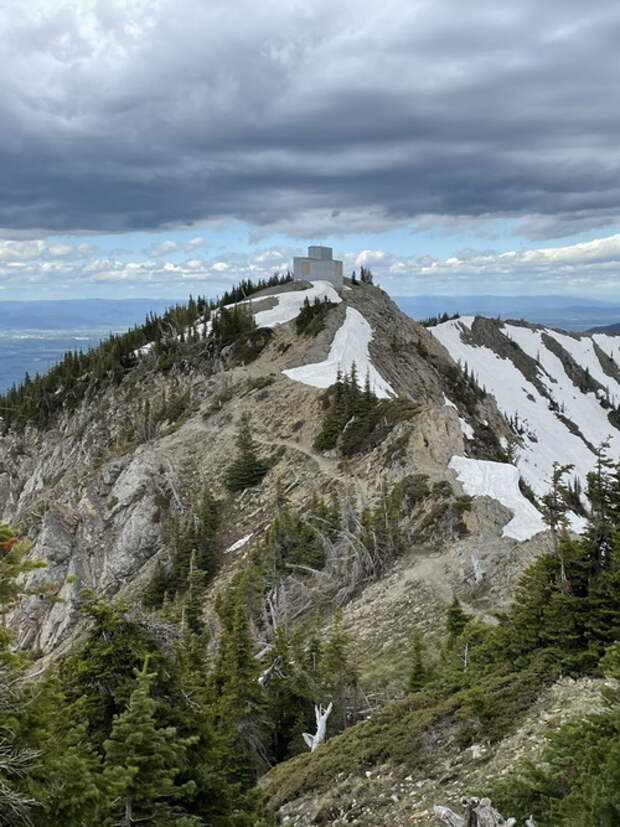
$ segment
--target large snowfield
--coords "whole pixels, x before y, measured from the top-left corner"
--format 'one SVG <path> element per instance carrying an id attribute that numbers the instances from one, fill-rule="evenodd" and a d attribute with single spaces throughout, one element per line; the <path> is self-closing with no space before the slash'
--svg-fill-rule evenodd
<path id="1" fill-rule="evenodd" d="M 538 363 L 538 378 L 560 409 L 556 412 L 550 408 L 550 402 L 523 375 L 509 359 L 502 358 L 488 347 L 471 345 L 462 341 L 460 333 L 471 328 L 473 317 L 464 317 L 432 327 L 431 331 L 456 360 L 473 372 L 478 384 L 494 396 L 500 409 L 509 420 L 518 422 L 522 443 L 516 449 L 516 467 L 538 497 L 548 491 L 554 463 L 574 465 L 573 476 L 578 476 L 584 484 L 587 473 L 594 467 L 595 455 L 592 449 L 561 420 L 562 415 L 573 422 L 594 449 L 609 439 L 609 454 L 614 460 L 620 458 L 620 433 L 608 422 L 608 412 L 594 393 L 583 393 L 568 376 L 560 359 L 547 349 L 542 338 L 543 331 L 558 341 L 573 358 L 609 391 L 609 401 L 616 405 L 620 399 L 620 384 L 604 373 L 594 350 L 593 339 L 602 350 L 616 360 L 620 355 L 620 339 L 602 334 L 593 337 L 583 336 L 578 339 L 555 331 L 535 329 L 507 323 L 502 324 L 502 332 Z"/>
<path id="2" fill-rule="evenodd" d="M 339 371 L 350 374 L 354 363 L 360 382 L 364 382 L 367 375 L 374 393 L 380 398 L 389 398 L 396 395 L 394 390 L 375 368 L 371 360 L 368 347 L 373 335 L 372 329 L 366 319 L 355 308 L 347 307 L 345 320 L 335 335 L 327 359 L 321 362 L 284 370 L 284 374 L 291 379 L 318 388 L 327 388 L 335 382 Z"/>

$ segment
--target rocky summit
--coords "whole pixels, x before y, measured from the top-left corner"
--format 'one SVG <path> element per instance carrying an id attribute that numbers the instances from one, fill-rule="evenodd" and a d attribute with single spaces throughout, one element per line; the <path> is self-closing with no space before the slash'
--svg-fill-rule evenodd
<path id="1" fill-rule="evenodd" d="M 12 651 L 27 656 L 24 678 L 32 684 L 58 673 L 73 713 L 98 750 L 132 695 L 120 693 L 96 669 L 79 693 L 72 682 L 104 639 L 102 605 L 116 613 L 115 628 L 139 630 L 141 643 L 114 664 L 128 682 L 146 654 L 168 677 L 156 696 L 163 707 L 179 694 L 200 707 L 213 728 L 233 800 L 255 795 L 246 818 L 226 804 L 200 821 L 207 808 L 187 789 L 161 824 L 456 824 L 440 807 L 463 814 L 462 795 L 497 795 L 504 815 L 523 819 L 538 808 L 538 824 L 584 824 L 548 815 L 541 801 L 507 795 L 501 779 L 519 777 L 520 759 L 542 760 L 548 733 L 606 709 L 601 691 L 614 692 L 616 674 L 609 651 L 617 632 L 618 601 L 606 580 L 596 597 L 607 618 L 581 629 L 584 609 L 583 555 L 607 545 L 586 577 L 616 576 L 620 514 L 616 464 L 620 458 L 620 338 L 607 333 L 571 334 L 522 322 L 466 317 L 421 324 L 404 315 L 368 275 L 336 289 L 330 282 L 275 279 L 264 285 L 248 285 L 217 303 L 193 300 L 85 354 L 70 354 L 52 372 L 4 395 L 0 449 L 0 516 L 26 541 L 20 592 L 5 605 Z M 89 718 L 89 694 L 113 698 L 108 718 Z M 104 824 L 93 793 L 91 816 L 70 814 L 64 824 Z M 35 824 L 60 824 L 29 803 Z M 164 715 L 162 722 L 183 731 L 183 720 Z M 600 529 L 601 501 L 613 536 Z M 560 628 L 561 613 L 575 619 L 570 629 Z M 198 736 L 195 723 L 183 737 Z M 557 600 L 553 619 L 544 613 Z"/>

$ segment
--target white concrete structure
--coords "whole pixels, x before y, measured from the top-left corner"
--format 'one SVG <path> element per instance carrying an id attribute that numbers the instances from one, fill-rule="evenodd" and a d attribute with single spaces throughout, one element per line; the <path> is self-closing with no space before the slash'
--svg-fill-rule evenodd
<path id="1" fill-rule="evenodd" d="M 328 281 L 337 288 L 343 288 L 343 261 L 334 260 L 332 248 L 320 246 L 309 246 L 307 257 L 294 257 L 293 264 L 294 279 L 307 281 L 318 280 Z"/>

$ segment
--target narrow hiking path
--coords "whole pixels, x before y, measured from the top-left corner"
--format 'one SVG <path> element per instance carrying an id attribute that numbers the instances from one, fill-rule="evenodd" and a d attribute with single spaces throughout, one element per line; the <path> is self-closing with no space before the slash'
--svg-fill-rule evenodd
<path id="1" fill-rule="evenodd" d="M 267 448 L 283 447 L 288 451 L 304 455 L 317 467 L 321 474 L 340 486 L 341 490 L 346 490 L 347 486 L 351 486 L 363 503 L 367 502 L 371 499 L 373 494 L 365 478 L 353 473 L 348 473 L 342 470 L 339 459 L 324 456 L 314 450 L 308 442 L 281 438 L 274 438 L 265 433 L 253 429 L 253 438 L 256 443 Z M 228 422 L 219 429 L 220 434 L 225 435 L 233 441 L 236 436 L 237 428 Z M 207 430 L 206 426 L 200 430 Z"/>

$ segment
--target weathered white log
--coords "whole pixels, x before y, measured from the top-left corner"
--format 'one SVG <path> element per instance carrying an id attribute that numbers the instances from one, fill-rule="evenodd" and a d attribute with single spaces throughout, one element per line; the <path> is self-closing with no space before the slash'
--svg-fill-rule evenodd
<path id="1" fill-rule="evenodd" d="M 464 818 L 457 814 L 449 808 L 437 805 L 433 808 L 435 816 L 450 827 L 513 827 L 517 824 L 515 818 L 504 819 L 500 813 L 492 807 L 490 799 L 486 798 L 479 799 L 465 796 L 460 800 L 465 810 Z M 527 827 L 536 827 L 531 815 Z"/>
<path id="2" fill-rule="evenodd" d="M 303 733 L 302 737 L 312 753 L 318 746 L 325 741 L 326 727 L 327 720 L 332 710 L 332 702 L 325 708 L 321 705 L 315 705 L 316 733 L 312 735 L 308 733 Z"/>

